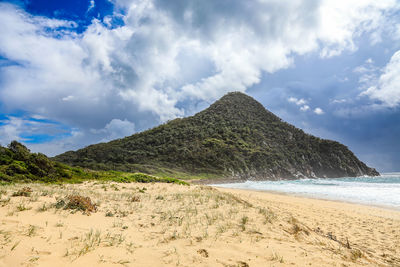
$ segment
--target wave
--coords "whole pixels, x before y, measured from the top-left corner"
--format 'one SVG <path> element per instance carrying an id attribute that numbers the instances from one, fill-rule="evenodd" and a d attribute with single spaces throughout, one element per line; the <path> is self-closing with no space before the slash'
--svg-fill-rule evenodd
<path id="1" fill-rule="evenodd" d="M 400 173 L 385 173 L 377 177 L 357 177 L 335 178 L 315 178 L 307 178 L 295 180 L 265 181 L 248 181 L 241 183 L 236 183 L 216 185 L 222 187 L 268 191 L 273 191 L 303 195 L 311 197 L 360 203 L 372 205 L 380 205 L 400 208 Z"/>

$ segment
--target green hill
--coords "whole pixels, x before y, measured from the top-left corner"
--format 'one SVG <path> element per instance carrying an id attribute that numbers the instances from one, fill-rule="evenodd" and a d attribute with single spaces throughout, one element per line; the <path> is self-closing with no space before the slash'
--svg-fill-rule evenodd
<path id="1" fill-rule="evenodd" d="M 222 177 L 265 180 L 284 178 L 289 179 L 299 177 L 337 177 L 371 175 L 379 175 L 377 171 L 368 167 L 362 162 L 345 146 L 335 141 L 325 140 L 306 134 L 301 130 L 285 122 L 267 110 L 258 102 L 252 98 L 242 93 L 235 92 L 226 95 L 205 110 L 187 118 L 173 120 L 167 123 L 146 131 L 121 139 L 89 146 L 74 152 L 70 151 L 55 157 L 57 161 L 73 165 L 102 170 L 139 171 L 157 174 L 178 174 L 182 177 L 189 176 Z"/>
<path id="2" fill-rule="evenodd" d="M 187 183 L 174 178 L 165 177 L 161 178 L 141 173 L 127 173 L 112 171 L 96 171 L 75 167 L 71 167 L 61 163 L 50 160 L 46 155 L 39 153 L 32 153 L 23 145 L 16 141 L 12 141 L 7 148 L 0 146 L 0 184 L 7 183 L 35 182 L 54 183 L 77 183 L 89 180 L 105 181 L 126 182 L 138 182 L 142 183 L 155 182 L 186 184 Z"/>

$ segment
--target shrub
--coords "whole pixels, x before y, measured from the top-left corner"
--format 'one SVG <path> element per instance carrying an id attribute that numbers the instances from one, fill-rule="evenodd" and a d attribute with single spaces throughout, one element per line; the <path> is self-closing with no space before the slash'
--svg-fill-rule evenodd
<path id="1" fill-rule="evenodd" d="M 131 202 L 140 202 L 141 201 L 140 196 L 136 195 L 133 195 L 130 199 Z"/>
<path id="2" fill-rule="evenodd" d="M 61 208 L 74 210 L 78 211 L 82 211 L 85 214 L 90 215 L 91 212 L 96 212 L 97 210 L 97 206 L 93 203 L 89 197 L 85 197 L 78 195 L 68 195 L 65 200 L 62 199 L 58 201 L 55 205 L 56 208 Z"/>
<path id="3" fill-rule="evenodd" d="M 14 161 L 8 166 L 6 170 L 6 174 L 12 176 L 16 174 L 24 174 L 28 173 L 28 171 L 25 164 L 22 162 L 18 161 Z"/>
<path id="4" fill-rule="evenodd" d="M 29 197 L 32 192 L 32 189 L 29 187 L 25 187 L 13 193 L 12 196 L 22 196 Z"/>
<path id="5" fill-rule="evenodd" d="M 30 155 L 30 150 L 20 143 L 16 141 L 12 141 L 8 146 L 9 149 L 14 153 L 13 158 L 16 160 L 25 161 L 29 159 Z"/>
<path id="6" fill-rule="evenodd" d="M 16 192 L 15 192 L 11 195 L 14 197 L 20 196 L 29 197 L 31 195 L 32 191 L 33 190 L 29 187 L 25 187 L 21 189 Z"/>
<path id="7" fill-rule="evenodd" d="M 9 176 L 4 173 L 3 174 L 0 170 L 0 181 L 6 182 L 10 182 L 12 181 L 12 177 Z"/>
<path id="8" fill-rule="evenodd" d="M 128 182 L 147 183 L 172 183 L 184 185 L 188 185 L 188 183 L 181 180 L 175 178 L 165 177 L 157 177 L 155 176 L 142 173 L 135 173 L 131 175 L 126 177 L 115 177 L 111 179 L 116 182 L 130 183 Z"/>

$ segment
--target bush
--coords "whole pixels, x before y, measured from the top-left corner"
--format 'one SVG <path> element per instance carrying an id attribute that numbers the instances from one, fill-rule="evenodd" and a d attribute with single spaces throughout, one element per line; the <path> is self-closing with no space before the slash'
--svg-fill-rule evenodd
<path id="1" fill-rule="evenodd" d="M 65 200 L 63 199 L 59 200 L 55 205 L 56 208 L 61 208 L 74 210 L 78 211 L 82 211 L 85 214 L 90 215 L 91 212 L 96 212 L 97 210 L 97 206 L 93 203 L 89 197 L 85 197 L 78 195 L 68 195 Z"/>
<path id="2" fill-rule="evenodd" d="M 28 160 L 30 156 L 30 150 L 20 143 L 16 141 L 12 141 L 9 145 L 8 148 L 14 153 L 13 157 L 15 160 L 24 161 Z"/>
<path id="3" fill-rule="evenodd" d="M 121 182 L 127 183 L 132 182 L 147 183 L 158 182 L 184 184 L 188 183 L 172 178 L 160 178 L 142 173 L 126 174 L 114 171 L 95 171 L 74 167 L 70 167 L 64 164 L 50 160 L 46 155 L 39 153 L 30 153 L 28 149 L 20 143 L 13 141 L 8 148 L 0 147 L 0 182 L 32 182 L 55 183 L 67 182 L 70 183 L 79 183 L 85 180 L 101 180 Z"/>
<path id="4" fill-rule="evenodd" d="M 16 174 L 25 174 L 29 172 L 26 167 L 26 166 L 23 162 L 19 161 L 13 161 L 6 169 L 6 174 L 12 176 Z"/>
<path id="5" fill-rule="evenodd" d="M 21 189 L 16 192 L 15 192 L 11 195 L 14 197 L 20 196 L 29 197 L 31 195 L 32 191 L 33 190 L 29 187 L 25 187 Z"/>
<path id="6" fill-rule="evenodd" d="M 122 182 L 127 183 L 131 182 L 144 183 L 172 183 L 184 185 L 188 185 L 188 183 L 175 178 L 165 177 L 158 177 L 141 173 L 135 173 L 131 175 L 126 177 L 116 177 L 112 179 L 113 181 L 118 182 Z"/>
<path id="7" fill-rule="evenodd" d="M 0 172 L 0 181 L 7 182 L 12 182 L 12 177 L 11 177 L 4 173 Z"/>

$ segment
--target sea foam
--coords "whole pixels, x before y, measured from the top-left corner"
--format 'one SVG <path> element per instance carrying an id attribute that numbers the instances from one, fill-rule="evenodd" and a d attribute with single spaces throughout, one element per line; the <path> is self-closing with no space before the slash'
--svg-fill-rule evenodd
<path id="1" fill-rule="evenodd" d="M 248 181 L 241 183 L 220 184 L 215 186 L 223 187 L 266 191 L 274 191 L 295 194 L 310 197 L 351 202 L 371 205 L 386 206 L 400 209 L 400 173 L 385 173 L 377 177 L 358 177 L 336 178 L 301 179 L 297 180 L 263 181 Z"/>

